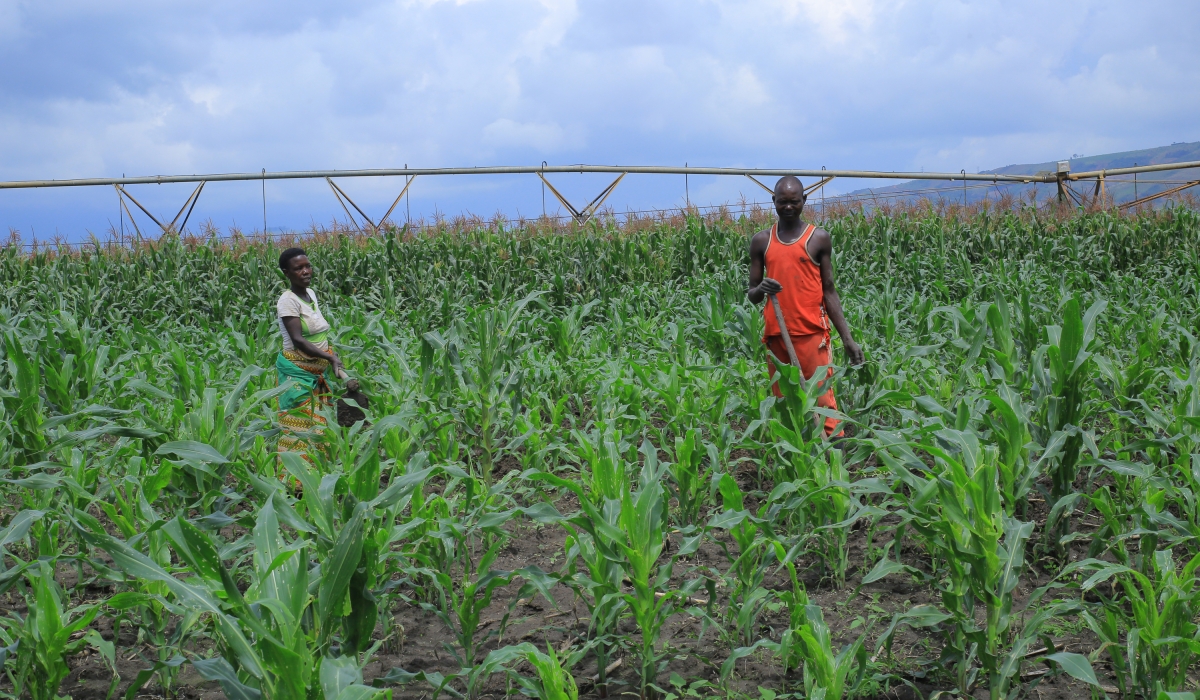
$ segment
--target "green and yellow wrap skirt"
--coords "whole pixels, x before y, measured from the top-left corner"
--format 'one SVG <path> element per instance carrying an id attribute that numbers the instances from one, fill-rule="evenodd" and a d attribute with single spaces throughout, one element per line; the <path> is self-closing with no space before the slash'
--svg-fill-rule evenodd
<path id="1" fill-rule="evenodd" d="M 332 404 L 332 393 L 330 388 L 331 372 L 331 363 L 326 359 L 314 358 L 294 350 L 284 350 L 277 356 L 276 365 L 279 385 L 289 381 L 293 384 L 279 397 L 278 420 L 282 431 L 278 439 L 277 451 L 309 453 L 326 425 L 326 419 L 318 412 Z"/>

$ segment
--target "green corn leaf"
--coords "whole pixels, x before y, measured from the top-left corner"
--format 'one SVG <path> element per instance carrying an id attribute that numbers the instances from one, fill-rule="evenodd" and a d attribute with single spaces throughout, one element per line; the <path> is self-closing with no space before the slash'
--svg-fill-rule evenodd
<path id="1" fill-rule="evenodd" d="M 77 531 L 90 544 L 109 553 L 115 564 L 129 576 L 149 581 L 156 581 L 166 584 L 181 604 L 201 612 L 210 614 L 229 647 L 235 651 L 242 666 L 257 677 L 262 677 L 263 671 L 261 662 L 251 644 L 234 621 L 226 615 L 220 603 L 205 590 L 182 581 L 169 574 L 146 556 L 111 536 L 77 527 Z"/>
<path id="2" fill-rule="evenodd" d="M 345 687 L 337 697 L 336 700 L 372 700 L 376 698 L 386 698 L 391 696 L 391 691 L 378 689 L 359 684 Z"/>
<path id="3" fill-rule="evenodd" d="M 320 670 L 320 684 L 326 700 L 337 700 L 345 689 L 354 685 L 362 685 L 362 672 L 354 658 L 346 656 L 335 658 L 326 658 L 321 661 Z M 367 689 L 377 693 L 375 689 Z"/>
<path id="4" fill-rule="evenodd" d="M 752 517 L 748 511 L 743 510 L 739 511 L 725 510 L 711 517 L 707 526 L 712 529 L 731 529 L 738 526 Z"/>
<path id="5" fill-rule="evenodd" d="M 53 450 L 67 448 L 94 441 L 106 436 L 136 439 L 148 439 L 160 436 L 159 432 L 151 429 L 117 425 L 113 424 L 105 425 L 69 433 L 57 440 L 49 448 Z"/>
<path id="6" fill-rule="evenodd" d="M 404 475 L 393 480 L 386 489 L 370 502 L 371 508 L 389 508 L 425 483 L 428 478 L 439 468 L 435 467 L 423 467 L 427 459 L 427 454 L 419 451 L 409 463 L 407 471 Z"/>
<path id="7" fill-rule="evenodd" d="M 140 378 L 134 378 L 125 383 L 124 388 L 126 392 L 134 391 L 148 394 L 157 398 L 168 401 L 174 400 L 175 396 L 152 385 Z"/>
<path id="8" fill-rule="evenodd" d="M 317 606 L 318 616 L 321 621 L 321 632 L 324 637 L 332 632 L 333 621 L 341 612 L 344 597 L 351 578 L 358 567 L 363 545 L 363 533 L 364 523 L 369 507 L 367 503 L 359 503 L 351 516 L 344 525 L 327 561 L 322 565 L 322 576 L 319 588 Z"/>
<path id="9" fill-rule="evenodd" d="M 912 627 L 931 627 L 951 619 L 952 615 L 940 611 L 930 605 L 922 604 L 913 607 L 907 611 L 895 614 L 889 626 L 876 642 L 877 652 L 886 649 L 890 655 L 892 640 L 896 629 L 902 624 Z"/>
<path id="10" fill-rule="evenodd" d="M 1100 686 L 1090 661 L 1085 656 L 1080 654 L 1067 652 L 1059 652 L 1043 657 L 1054 662 L 1070 675 L 1093 686 Z"/>
<path id="11" fill-rule="evenodd" d="M 914 569 L 899 562 L 888 559 L 885 555 L 872 569 L 867 575 L 863 577 L 861 584 L 866 585 L 880 580 L 891 574 L 903 572 L 909 572 L 914 571 Z"/>
<path id="12" fill-rule="evenodd" d="M 237 411 L 241 402 L 241 397 L 249 383 L 254 379 L 266 373 L 265 369 L 255 366 L 251 366 L 244 368 L 238 382 L 232 390 L 227 394 L 223 412 L 225 416 L 233 416 Z"/>
<path id="13" fill-rule="evenodd" d="M 11 484 L 26 489 L 33 491 L 56 489 L 62 485 L 63 481 L 62 476 L 39 473 L 26 478 L 16 479 L 0 479 L 0 482 Z"/>
<path id="14" fill-rule="evenodd" d="M 333 522 L 332 503 L 321 497 L 322 487 L 322 481 L 318 479 L 318 475 L 300 455 L 294 452 L 286 452 L 281 454 L 280 460 L 286 471 L 300 482 L 303 489 L 303 500 L 306 505 L 316 531 L 327 538 L 332 539 L 334 535 L 333 528 Z"/>
<path id="15" fill-rule="evenodd" d="M 743 511 L 743 494 L 733 477 L 728 474 L 722 474 L 718 482 L 718 489 L 721 495 L 724 508 L 727 511 Z"/>
<path id="16" fill-rule="evenodd" d="M 132 591 L 124 591 L 109 598 L 104 604 L 115 610 L 125 610 L 133 608 L 137 606 L 146 604 L 155 599 L 154 596 L 143 593 Z"/>
<path id="17" fill-rule="evenodd" d="M 19 512 L 11 518 L 8 525 L 0 532 L 0 547 L 5 547 L 25 538 L 33 524 L 45 515 L 44 511 L 26 509 Z"/>
<path id="18" fill-rule="evenodd" d="M 779 644 L 768 639 L 760 639 L 750 646 L 746 647 L 739 647 L 732 650 L 729 656 L 723 663 L 720 670 L 720 678 L 724 680 L 729 678 L 733 671 L 737 661 L 752 654 L 757 650 L 761 648 L 765 648 L 778 654 Z"/>
<path id="19" fill-rule="evenodd" d="M 165 443 L 156 450 L 155 454 L 162 455 L 173 455 L 182 460 L 192 460 L 206 464 L 226 464 L 229 460 L 209 444 L 188 440 L 190 441 L 176 441 Z"/>
<path id="20" fill-rule="evenodd" d="M 544 524 L 551 524 L 563 521 L 565 518 L 553 505 L 548 502 L 540 502 L 528 507 L 518 509 L 518 511 L 533 521 Z"/>
<path id="21" fill-rule="evenodd" d="M 239 608 L 244 605 L 241 592 L 223 562 L 220 554 L 209 536 L 194 525 L 180 516 L 164 525 L 163 529 L 171 539 L 176 551 L 182 555 L 200 576 L 221 587 L 225 592 L 227 601 Z"/>
<path id="22" fill-rule="evenodd" d="M 215 657 L 207 659 L 195 659 L 191 662 L 198 674 L 206 680 L 219 682 L 229 700 L 260 700 L 262 696 L 261 692 L 242 683 L 233 668 L 224 658 Z"/>
<path id="23" fill-rule="evenodd" d="M 1005 532 L 1004 541 L 1004 548 L 1000 550 L 1002 568 L 999 579 L 1000 589 L 1001 594 L 1009 594 L 1015 589 L 1019 582 L 1019 575 L 1024 567 L 1024 552 L 1025 544 L 1032 534 L 1034 526 L 1033 522 L 1023 522 L 1010 518 L 1004 518 L 1004 525 Z"/>
<path id="24" fill-rule="evenodd" d="M 152 667 L 140 670 L 127 689 L 124 698 L 127 700 L 135 700 L 141 691 L 154 675 L 162 670 L 169 669 L 176 669 L 186 662 L 186 658 L 176 655 L 165 661 L 156 661 Z M 235 697 L 232 694 L 228 697 Z"/>
<path id="25" fill-rule="evenodd" d="M 40 377 L 26 354 L 23 346 L 18 337 L 15 333 L 6 333 L 5 338 L 6 342 L 7 358 L 10 365 L 10 375 L 15 377 L 19 397 L 24 401 L 32 401 L 37 399 L 40 382 Z"/>

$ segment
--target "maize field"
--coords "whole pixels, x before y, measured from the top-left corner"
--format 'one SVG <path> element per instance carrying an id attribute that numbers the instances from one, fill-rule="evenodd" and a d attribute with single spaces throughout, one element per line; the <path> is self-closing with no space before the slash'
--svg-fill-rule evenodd
<path id="1" fill-rule="evenodd" d="M 762 312 L 745 299 L 749 236 L 770 223 L 765 215 L 688 217 L 621 227 L 601 221 L 561 230 L 480 225 L 363 237 L 334 231 L 304 240 L 337 350 L 370 399 L 365 421 L 340 427 L 332 416 L 307 459 L 277 451 L 276 300 L 285 287 L 275 243 L 180 240 L 75 251 L 0 249 L 0 664 L 0 695 L 17 698 L 187 698 L 359 700 L 370 698 L 809 698 L 1140 698 L 1194 700 L 1200 676 L 1200 213 L 1178 207 L 1126 215 L 1104 212 L 898 210 L 828 216 L 840 294 L 868 362 L 833 374 L 846 437 L 829 441 L 815 423 L 824 386 L 784 366 L 777 400 L 767 379 Z"/>

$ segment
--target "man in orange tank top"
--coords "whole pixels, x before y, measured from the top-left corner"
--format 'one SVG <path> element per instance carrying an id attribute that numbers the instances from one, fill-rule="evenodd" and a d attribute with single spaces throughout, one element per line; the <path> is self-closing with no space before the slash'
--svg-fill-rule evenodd
<path id="1" fill-rule="evenodd" d="M 863 363 L 863 351 L 852 338 L 835 285 L 832 264 L 832 246 L 829 233 L 803 221 L 802 214 L 806 198 L 801 182 L 793 176 L 784 176 L 775 185 L 773 200 L 778 216 L 777 224 L 754 235 L 751 241 L 748 297 L 755 303 L 762 303 L 770 294 L 775 296 L 805 378 L 810 378 L 818 367 L 830 364 L 830 323 L 836 328 L 851 365 L 857 366 Z M 763 339 L 769 350 L 768 365 L 770 377 L 775 375 L 775 362 L 789 363 L 789 356 L 776 315 L 769 302 L 764 307 L 765 330 Z M 818 401 L 819 406 L 831 409 L 838 407 L 831 387 Z M 837 419 L 825 418 L 826 435 L 840 434 Z M 778 384 L 772 386 L 775 396 L 781 396 Z"/>

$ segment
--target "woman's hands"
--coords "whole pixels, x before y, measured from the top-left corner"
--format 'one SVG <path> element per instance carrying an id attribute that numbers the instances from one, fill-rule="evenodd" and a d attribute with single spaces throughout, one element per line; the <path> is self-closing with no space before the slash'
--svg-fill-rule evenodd
<path id="1" fill-rule="evenodd" d="M 355 392 L 360 389 L 360 384 L 359 380 L 348 377 L 343 364 L 339 357 L 331 350 L 329 352 L 330 359 L 335 375 L 346 382 L 346 387 L 348 391 Z"/>
<path id="2" fill-rule="evenodd" d="M 328 351 L 328 358 L 331 363 L 334 375 L 346 382 L 346 387 L 348 391 L 355 392 L 360 389 L 360 384 L 358 380 L 348 377 L 343 363 L 332 349 Z"/>
<path id="3" fill-rule="evenodd" d="M 327 353 L 336 377 L 344 377 L 345 373 L 344 365 L 336 353 L 331 350 Z"/>

